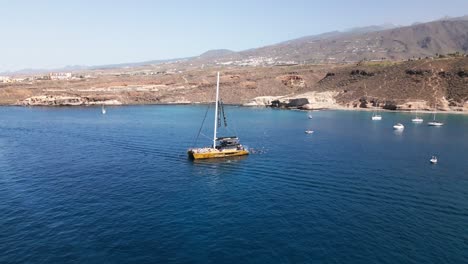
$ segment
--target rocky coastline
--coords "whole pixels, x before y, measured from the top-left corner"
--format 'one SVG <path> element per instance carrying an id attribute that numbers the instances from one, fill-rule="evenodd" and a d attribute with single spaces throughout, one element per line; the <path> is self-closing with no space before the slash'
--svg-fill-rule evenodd
<path id="1" fill-rule="evenodd" d="M 0 105 L 49 106 L 135 105 L 150 104 L 201 104 L 213 102 L 216 80 L 216 72 L 221 71 L 221 89 L 222 99 L 225 104 L 237 104 L 247 106 L 255 106 L 310 110 L 332 109 L 355 110 L 380 109 L 392 111 L 425 111 L 468 112 L 468 58 L 464 57 L 455 58 L 433 59 L 399 62 L 364 62 L 353 65 L 345 64 L 315 65 L 316 64 L 274 67 L 232 67 L 188 68 L 172 73 L 165 72 L 152 75 L 144 75 L 134 69 L 128 74 L 109 72 L 95 72 L 86 77 L 68 80 L 38 80 L 20 83 L 0 83 Z"/>

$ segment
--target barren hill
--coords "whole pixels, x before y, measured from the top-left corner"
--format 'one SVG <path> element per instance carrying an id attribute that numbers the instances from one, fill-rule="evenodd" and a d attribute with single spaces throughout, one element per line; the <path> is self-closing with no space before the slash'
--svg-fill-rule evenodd
<path id="1" fill-rule="evenodd" d="M 347 62 L 356 62 L 362 60 L 379 60 L 383 59 L 398 60 L 431 56 L 456 52 L 468 53 L 468 19 L 464 17 L 458 19 L 444 20 L 418 24 L 411 26 L 380 30 L 374 27 L 365 28 L 358 30 L 343 32 L 331 32 L 313 36 L 305 37 L 277 44 L 219 56 L 211 63 L 225 63 L 231 61 L 247 60 L 254 58 L 270 58 L 275 62 L 316 63 L 332 62 L 336 63 Z"/>

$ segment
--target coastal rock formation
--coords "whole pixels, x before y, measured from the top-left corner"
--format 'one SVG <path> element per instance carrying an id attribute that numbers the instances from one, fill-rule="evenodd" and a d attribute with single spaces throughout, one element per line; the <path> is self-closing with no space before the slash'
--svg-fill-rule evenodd
<path id="1" fill-rule="evenodd" d="M 269 106 L 271 105 L 273 101 L 278 100 L 282 97 L 280 96 L 259 96 L 261 97 L 256 97 L 251 100 L 251 101 L 242 105 L 246 106 Z"/>
<path id="2" fill-rule="evenodd" d="M 306 92 L 308 93 L 297 94 L 299 95 L 282 96 L 278 97 L 268 96 L 257 97 L 248 103 L 244 104 L 244 106 L 268 106 L 282 108 L 298 108 L 307 110 L 318 109 L 333 109 L 342 108 L 344 107 L 336 103 L 335 96 L 338 96 L 338 92 Z"/>
<path id="3" fill-rule="evenodd" d="M 91 105 L 121 105 L 122 103 L 117 100 L 96 100 L 85 97 L 71 96 L 53 96 L 46 95 L 42 96 L 35 96 L 27 98 L 21 101 L 20 104 L 24 105 L 33 106 L 70 106 Z"/>
<path id="4" fill-rule="evenodd" d="M 338 105 L 335 98 L 338 94 L 338 92 L 328 91 L 330 92 L 310 92 L 299 95 L 297 95 L 308 99 L 308 103 L 300 107 L 303 109 L 309 110 L 316 109 L 333 109 L 342 108 L 342 106 Z"/>

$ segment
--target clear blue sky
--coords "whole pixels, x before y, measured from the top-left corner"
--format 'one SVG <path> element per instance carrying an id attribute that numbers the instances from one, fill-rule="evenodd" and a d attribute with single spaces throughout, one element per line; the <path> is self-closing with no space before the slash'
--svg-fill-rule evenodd
<path id="1" fill-rule="evenodd" d="M 443 1 L 425 0 L 396 0 L 392 1 L 374 0 L 347 1 L 329 0 L 289 0 L 285 1 L 265 0 L 207 1 L 153 0 L 115 1 L 99 0 L 70 0 L 52 1 L 0 0 L 0 71 L 15 70 L 26 68 L 51 68 L 69 65 L 95 65 L 194 56 L 211 49 L 227 48 L 237 51 L 271 44 L 303 36 L 355 27 L 387 23 L 406 25 L 416 22 L 424 22 L 447 16 L 460 16 L 468 14 L 468 0 L 447 0 Z"/>

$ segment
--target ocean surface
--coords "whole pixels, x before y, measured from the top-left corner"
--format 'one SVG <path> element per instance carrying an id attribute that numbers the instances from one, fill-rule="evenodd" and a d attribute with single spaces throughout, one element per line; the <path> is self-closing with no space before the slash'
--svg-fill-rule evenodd
<path id="1" fill-rule="evenodd" d="M 311 112 L 313 118 L 308 120 L 306 112 L 256 108 L 226 107 L 228 129 L 222 129 L 220 135 L 237 134 L 253 153 L 244 158 L 195 162 L 187 159 L 186 150 L 195 144 L 199 146 L 211 144 L 213 121 L 211 108 L 199 138 L 195 140 L 207 110 L 207 106 L 128 106 L 107 108 L 107 115 L 102 115 L 99 107 L 67 108 L 44 108 L 0 107 L 0 263 L 468 263 L 468 116 L 440 114 L 436 117 L 446 123 L 444 127 L 428 127 L 426 123 L 432 116 L 423 113 L 424 124 L 411 124 L 414 114 L 383 112 L 383 121 L 371 121 L 372 112 L 338 111 Z M 391 126 L 400 121 L 406 127 L 402 133 L 395 132 Z M 433 166 L 428 161 L 433 154 L 439 156 L 439 163 Z M 307 128 L 316 131 L 310 135 L 303 133 Z"/>

